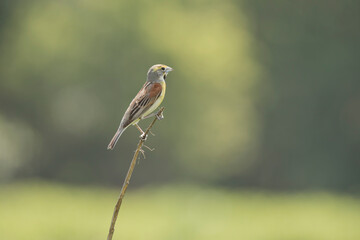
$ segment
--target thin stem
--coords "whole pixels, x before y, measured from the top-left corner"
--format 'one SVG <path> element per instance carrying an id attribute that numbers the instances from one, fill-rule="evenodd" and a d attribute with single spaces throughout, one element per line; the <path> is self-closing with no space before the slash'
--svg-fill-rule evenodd
<path id="1" fill-rule="evenodd" d="M 115 225 L 121 205 L 127 188 L 130 182 L 131 177 L 136 164 L 139 153 L 140 152 L 149 132 L 155 123 L 158 119 L 157 116 L 161 116 L 163 111 L 164 111 L 164 107 L 162 107 L 158 112 L 155 117 L 154 119 L 146 130 L 143 137 L 141 138 L 140 139 L 133 157 L 121 190 L 119 197 L 115 206 L 111 223 L 108 235 L 107 240 L 112 240 L 113 234 L 115 229 Z"/>

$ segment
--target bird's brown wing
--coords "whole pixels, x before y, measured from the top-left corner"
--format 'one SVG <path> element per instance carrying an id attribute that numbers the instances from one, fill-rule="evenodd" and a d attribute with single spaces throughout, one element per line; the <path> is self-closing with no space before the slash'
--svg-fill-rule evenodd
<path id="1" fill-rule="evenodd" d="M 142 116 L 155 102 L 160 96 L 162 91 L 162 87 L 160 83 L 154 83 L 146 82 L 143 87 L 138 93 L 129 106 L 125 113 L 121 122 L 123 128 L 127 127 L 130 124 L 134 121 Z"/>

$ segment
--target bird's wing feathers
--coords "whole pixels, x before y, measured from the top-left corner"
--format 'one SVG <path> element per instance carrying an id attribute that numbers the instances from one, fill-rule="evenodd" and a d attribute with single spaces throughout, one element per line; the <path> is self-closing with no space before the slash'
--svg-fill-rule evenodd
<path id="1" fill-rule="evenodd" d="M 132 123 L 135 120 L 142 116 L 154 103 L 160 96 L 162 91 L 162 87 L 160 83 L 155 83 L 147 82 L 139 92 L 130 104 L 123 117 L 121 124 L 125 127 Z"/>

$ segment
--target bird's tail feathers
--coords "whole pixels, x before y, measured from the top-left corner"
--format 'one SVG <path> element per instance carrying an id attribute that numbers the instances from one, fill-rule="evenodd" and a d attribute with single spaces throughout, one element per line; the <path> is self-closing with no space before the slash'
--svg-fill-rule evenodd
<path id="1" fill-rule="evenodd" d="M 108 149 L 112 150 L 115 146 L 120 137 L 124 131 L 125 129 L 121 127 L 119 127 L 119 128 L 113 137 L 109 144 L 107 148 Z"/>

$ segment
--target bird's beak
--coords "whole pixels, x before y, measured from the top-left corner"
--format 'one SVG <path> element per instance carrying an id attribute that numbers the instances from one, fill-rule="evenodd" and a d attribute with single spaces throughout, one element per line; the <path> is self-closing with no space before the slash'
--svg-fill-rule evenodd
<path id="1" fill-rule="evenodd" d="M 168 73 L 174 70 L 172 69 L 174 68 L 169 67 L 168 66 L 165 70 L 166 73 Z"/>

